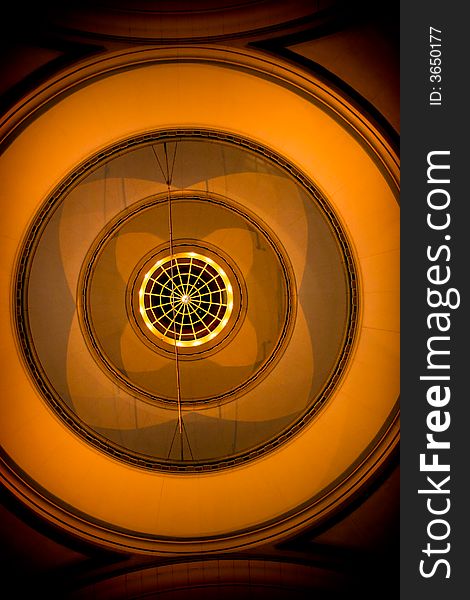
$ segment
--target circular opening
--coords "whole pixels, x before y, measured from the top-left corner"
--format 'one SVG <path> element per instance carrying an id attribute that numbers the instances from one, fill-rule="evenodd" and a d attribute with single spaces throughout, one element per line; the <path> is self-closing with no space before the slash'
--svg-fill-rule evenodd
<path id="1" fill-rule="evenodd" d="M 178 357 L 185 361 L 206 358 L 218 352 L 233 340 L 243 324 L 247 307 L 247 292 L 243 275 L 240 271 L 236 262 L 217 246 L 189 238 L 179 238 L 172 243 L 172 250 L 166 242 L 153 248 L 141 257 L 127 277 L 127 285 L 125 294 L 126 310 L 133 331 L 144 345 L 161 356 L 174 360 L 175 356 L 175 342 L 179 342 L 179 336 L 181 323 L 174 323 L 165 336 L 164 334 L 174 313 L 178 310 L 186 317 L 183 321 L 182 337 L 181 341 L 198 342 L 187 345 L 178 343 Z M 217 294 L 199 297 L 194 288 L 190 294 L 188 289 L 177 289 L 181 285 L 178 274 L 179 267 L 182 278 L 191 274 L 184 271 L 190 267 L 184 265 L 184 257 L 193 258 L 191 270 L 195 277 L 190 277 L 188 284 L 197 282 L 197 286 L 203 286 L 204 277 L 210 278 L 218 274 L 218 278 L 210 283 L 210 291 L 216 291 L 216 287 L 226 295 L 219 299 L 220 304 L 227 304 L 215 312 Z M 163 295 L 171 297 L 161 298 L 156 298 L 152 301 L 151 296 L 147 296 L 147 304 L 145 304 L 145 291 L 149 292 L 153 289 L 151 279 L 156 279 L 161 265 L 166 270 L 171 279 L 171 257 L 172 255 L 175 281 L 165 281 L 163 273 L 158 280 L 158 285 L 169 287 L 170 291 L 162 289 Z M 192 314 L 198 300 L 205 306 L 201 310 L 207 309 L 209 313 L 218 317 L 212 324 L 213 318 L 205 313 L 205 324 L 210 330 L 205 329 L 200 322 L 196 323 L 196 315 L 204 320 L 204 315 Z M 185 211 L 190 206 L 180 198 L 175 198 L 175 207 Z M 223 325 L 217 331 L 215 336 L 209 337 L 217 327 L 223 320 Z M 188 318 L 188 312 L 194 326 L 193 330 Z M 159 323 L 151 325 L 159 317 Z M 166 326 L 158 328 L 166 320 Z M 208 301 L 213 304 L 209 311 Z M 193 197 L 190 203 L 198 202 Z M 202 269 L 207 265 L 199 279 Z M 166 300 L 170 305 L 163 305 Z M 171 289 L 175 292 L 173 299 Z M 140 248 L 136 257 L 141 254 Z M 157 292 L 156 286 L 152 291 Z M 185 208 L 180 205 L 181 200 Z M 148 276 L 147 287 L 145 283 Z"/>
<path id="2" fill-rule="evenodd" d="M 185 252 L 166 257 L 155 263 L 145 275 L 139 291 L 139 310 L 147 328 L 161 340 L 169 344 L 184 347 L 199 346 L 217 337 L 227 324 L 233 309 L 233 291 L 228 277 L 223 269 L 211 258 L 192 252 Z"/>

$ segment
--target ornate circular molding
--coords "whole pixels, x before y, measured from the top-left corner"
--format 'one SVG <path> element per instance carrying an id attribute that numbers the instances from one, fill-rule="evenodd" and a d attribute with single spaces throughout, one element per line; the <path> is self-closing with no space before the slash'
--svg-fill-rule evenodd
<path id="1" fill-rule="evenodd" d="M 125 449 L 96 432 L 74 413 L 56 390 L 36 353 L 28 315 L 28 283 L 37 245 L 53 213 L 77 182 L 100 164 L 94 156 L 88 163 L 88 168 L 78 167 L 77 176 L 70 178 L 71 186 L 60 186 L 39 212 L 24 244 L 24 252 L 20 258 L 17 279 L 17 323 L 23 354 L 32 376 L 50 406 L 79 434 L 98 448 L 124 461 L 144 468 L 187 472 L 227 468 L 260 457 L 293 437 L 313 418 L 333 393 L 340 382 L 353 348 L 358 316 L 358 278 L 351 248 L 344 231 L 328 202 L 309 179 L 279 155 L 249 140 L 208 130 L 170 130 L 138 137 L 121 143 L 100 156 L 102 162 L 142 144 L 177 138 L 198 139 L 212 139 L 231 143 L 266 157 L 284 169 L 315 199 L 336 238 L 345 268 L 348 300 L 348 317 L 341 350 L 323 388 L 306 410 L 276 436 L 247 452 L 234 453 L 229 458 L 209 461 L 184 462 L 161 460 Z M 237 214 L 265 237 L 282 271 L 285 284 L 286 312 L 281 332 L 272 352 L 254 374 L 229 391 L 200 398 L 183 400 L 187 406 L 216 405 L 229 401 L 255 386 L 270 372 L 284 352 L 292 334 L 296 312 L 296 301 L 295 279 L 289 259 L 273 232 L 254 215 L 231 200 L 212 194 L 200 194 L 187 192 L 174 195 L 175 203 L 191 200 L 199 200 L 220 206 Z M 170 398 L 146 390 L 134 383 L 114 366 L 98 341 L 90 309 L 90 285 L 98 260 L 107 244 L 123 226 L 144 211 L 165 203 L 166 194 L 158 198 L 151 197 L 125 210 L 110 223 L 94 243 L 86 259 L 79 279 L 77 296 L 80 320 L 87 342 L 97 361 L 115 381 L 140 399 L 175 406 L 176 397 Z M 140 290 L 141 280 L 133 276 L 130 283 L 131 295 L 136 296 L 136 288 Z M 128 299 L 127 305 L 135 315 L 137 310 Z M 203 246 L 198 252 L 210 254 L 210 249 Z M 142 272 L 142 264 L 137 267 L 137 273 Z M 173 352 L 167 351 L 167 355 L 173 358 Z M 188 250 L 186 243 L 180 250 Z"/>
<path id="2" fill-rule="evenodd" d="M 174 206 L 195 201 L 220 207 L 224 210 L 233 213 L 242 219 L 265 240 L 266 246 L 277 262 L 282 275 L 286 305 L 280 332 L 267 358 L 258 365 L 252 374 L 229 390 L 193 400 L 186 398 L 181 399 L 186 406 L 217 405 L 231 400 L 259 383 L 261 379 L 267 376 L 284 352 L 292 334 L 297 310 L 297 296 L 294 272 L 286 252 L 276 235 L 257 216 L 228 198 L 213 193 L 177 192 L 172 195 Z M 90 290 L 97 263 L 105 248 L 118 233 L 122 227 L 143 213 L 157 206 L 166 207 L 167 193 L 159 196 L 145 199 L 119 214 L 96 239 L 85 259 L 78 285 L 78 313 L 84 336 L 99 365 L 103 365 L 108 376 L 111 375 L 118 385 L 123 386 L 138 398 L 149 401 L 174 404 L 177 397 L 170 397 L 146 390 L 134 383 L 113 365 L 99 340 L 93 322 L 90 297 Z M 228 277 L 232 290 L 232 308 L 223 334 L 206 341 L 205 345 L 178 346 L 178 357 L 182 360 L 196 360 L 209 357 L 226 346 L 238 332 L 245 317 L 248 301 L 248 295 L 243 276 L 234 260 L 219 248 L 199 240 L 175 240 L 174 251 L 180 254 L 195 253 L 206 256 L 209 260 L 219 263 Z M 170 248 L 165 242 L 161 247 L 154 249 L 137 264 L 127 286 L 126 303 L 131 324 L 141 340 L 153 350 L 168 358 L 174 359 L 174 348 L 166 341 L 162 342 L 150 333 L 141 315 L 140 291 L 144 282 L 145 275 L 152 266 L 167 257 Z M 353 338 L 357 311 L 355 306 L 351 314 L 349 339 Z M 203 138 L 213 132 L 197 132 Z M 356 279 L 353 274 L 352 288 L 356 287 Z M 347 344 L 345 352 L 350 352 L 351 344 Z M 221 139 L 223 133 L 219 132 L 216 139 Z M 157 133 L 155 140 L 161 139 Z"/>

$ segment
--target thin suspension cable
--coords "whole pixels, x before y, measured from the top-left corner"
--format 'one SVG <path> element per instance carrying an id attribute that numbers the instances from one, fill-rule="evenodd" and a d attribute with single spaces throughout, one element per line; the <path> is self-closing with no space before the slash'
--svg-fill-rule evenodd
<path id="1" fill-rule="evenodd" d="M 172 213 L 171 188 L 170 188 L 173 172 L 170 173 L 168 158 L 167 145 L 164 141 L 164 149 L 167 172 L 167 176 L 168 210 L 169 247 L 170 251 L 170 269 L 171 273 L 173 302 L 174 302 L 174 292 L 175 288 L 174 275 L 174 260 L 173 237 L 173 224 Z M 179 356 L 176 335 L 176 324 L 173 331 L 174 337 L 174 348 L 175 356 L 176 378 L 177 395 L 178 415 L 178 429 L 181 437 L 183 432 L 181 396 L 180 374 L 179 363 Z M 183 441 L 181 438 L 181 454 L 183 454 Z M 174 320 L 176 320 L 176 315 L 173 307 Z M 176 145 L 175 150 L 174 156 L 176 156 Z"/>
<path id="2" fill-rule="evenodd" d="M 175 427 L 170 445 L 167 456 L 167 458 L 170 458 L 172 451 L 174 443 L 175 437 L 176 437 L 176 433 L 178 430 L 178 422 Z"/>
<path id="3" fill-rule="evenodd" d="M 188 447 L 192 461 L 193 459 L 194 461 L 194 457 L 192 451 L 191 446 L 188 435 L 186 428 L 185 426 L 184 429 L 184 433 L 186 437 Z"/>
<path id="4" fill-rule="evenodd" d="M 167 184 L 167 178 L 161 164 L 157 154 L 153 145 L 151 147 L 161 172 L 164 179 Z"/>
<path id="5" fill-rule="evenodd" d="M 168 221 L 169 239 L 170 261 L 171 291 L 171 296 L 173 300 L 172 308 L 174 328 L 173 334 L 174 338 L 175 365 L 177 394 L 178 416 L 177 426 L 170 447 L 169 454 L 170 456 L 176 432 L 178 429 L 180 436 L 180 456 L 182 461 L 184 459 L 183 438 L 183 433 L 186 437 L 188 446 L 191 457 L 193 458 L 192 451 L 187 432 L 183 422 L 182 409 L 180 375 L 179 358 L 176 334 L 176 313 L 174 305 L 174 294 L 175 290 L 174 273 L 173 227 L 172 209 L 171 194 L 171 186 L 175 164 L 177 149 L 177 142 L 175 142 L 175 148 L 172 162 L 170 170 L 168 156 L 167 145 L 164 141 L 164 148 L 166 168 L 166 174 L 160 161 L 153 145 L 151 147 L 163 177 L 167 185 L 168 209 Z M 177 264 L 178 271 L 181 281 L 181 275 Z"/>

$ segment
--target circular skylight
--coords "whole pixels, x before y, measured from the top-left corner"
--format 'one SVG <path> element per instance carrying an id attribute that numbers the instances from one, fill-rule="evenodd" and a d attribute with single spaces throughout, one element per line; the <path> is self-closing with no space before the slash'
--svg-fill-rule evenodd
<path id="1" fill-rule="evenodd" d="M 217 337 L 227 324 L 233 308 L 233 291 L 228 277 L 223 269 L 212 259 L 193 252 L 186 252 L 168 256 L 156 262 L 146 274 L 139 292 L 139 305 L 140 313 L 148 329 L 160 339 L 170 344 L 185 347 L 199 346 Z"/>

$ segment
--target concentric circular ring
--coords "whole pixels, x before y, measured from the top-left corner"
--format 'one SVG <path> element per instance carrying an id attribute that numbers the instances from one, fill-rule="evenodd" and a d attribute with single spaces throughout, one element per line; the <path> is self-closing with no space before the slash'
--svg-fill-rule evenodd
<path id="1" fill-rule="evenodd" d="M 15 284 L 12 306 L 2 306 L 5 364 L 2 447 L 9 460 L 2 469 L 13 493 L 31 506 L 38 515 L 84 539 L 99 542 L 121 552 L 152 552 L 167 556 L 204 550 L 207 554 L 274 543 L 324 522 L 359 492 L 397 445 L 397 429 L 389 425 L 396 415 L 398 348 L 395 272 L 397 263 L 398 220 L 390 174 L 396 175 L 396 157 L 376 128 L 323 81 L 310 80 L 287 64 L 274 68 L 263 59 L 238 50 L 151 48 L 84 63 L 81 73 L 64 74 L 12 114 L 24 124 L 18 139 L 13 136 L 2 161 L 5 188 L 14 199 L 2 222 L 10 253 L 5 264 Z M 83 396 L 92 411 L 115 404 L 98 394 L 86 368 L 100 369 L 90 353 L 68 353 L 71 336 L 56 338 L 69 322 L 76 339 L 83 339 L 76 314 L 77 271 L 97 234 L 115 214 L 103 200 L 103 190 L 111 191 L 115 213 L 138 199 L 166 191 L 166 184 L 150 178 L 135 178 L 137 168 L 128 184 L 105 168 L 107 176 L 78 192 L 76 213 L 63 213 L 62 226 L 49 239 L 42 256 L 57 257 L 60 246 L 77 259 L 74 273 L 64 272 L 60 260 L 49 261 L 45 270 L 33 269 L 52 215 L 60 216 L 62 198 L 91 166 L 114 154 L 116 141 L 127 145 L 134 134 L 146 143 L 170 124 L 181 124 L 181 115 L 217 136 L 227 125 L 250 149 L 258 139 L 268 159 L 270 149 L 283 151 L 278 163 L 310 190 L 314 181 L 331 196 L 331 204 L 313 190 L 311 196 L 337 235 L 345 266 L 358 263 L 350 278 L 345 274 L 358 324 L 343 346 L 348 351 L 329 379 L 328 402 L 315 420 L 302 413 L 294 436 L 281 420 L 282 434 L 272 438 L 272 446 L 243 464 L 231 455 L 211 473 L 199 472 L 207 463 L 182 473 L 184 465 L 154 464 L 144 454 L 126 454 L 121 443 L 108 441 L 112 425 L 99 434 L 69 408 L 69 383 L 90 387 Z M 198 177 L 195 184 L 232 196 L 260 216 L 281 239 L 290 257 L 302 256 L 302 241 L 311 249 L 304 264 L 322 269 L 319 275 L 332 273 L 312 244 L 320 239 L 313 220 L 302 238 L 298 211 L 285 193 L 282 177 L 263 187 L 265 196 L 246 184 L 265 177 L 255 159 L 256 178 L 220 177 Z M 292 338 L 296 345 L 287 379 L 266 377 L 256 389 L 273 382 L 282 398 L 298 399 L 292 388 L 306 369 L 296 363 L 305 358 L 303 339 Z M 152 442 L 164 439 L 135 417 L 134 407 L 153 408 L 135 401 L 117 415 L 140 426 L 139 435 Z M 56 373 L 68 372 L 52 386 L 43 358 L 49 348 L 57 348 L 64 361 L 54 363 Z M 300 303 L 325 290 L 298 277 Z M 286 107 L 277 117 L 276 127 L 267 126 L 266 101 Z M 132 272 L 138 261 L 123 266 L 118 242 L 110 239 L 117 266 Z M 35 160 L 50 148 L 65 148 L 63 132 L 68 132 L 66 151 L 52 152 L 47 162 Z M 12 166 L 25 162 L 30 178 L 19 178 Z M 217 430 L 205 428 L 204 443 L 219 436 Z M 331 307 L 329 299 L 316 295 L 316 307 Z M 324 322 L 312 309 L 312 324 L 318 329 Z M 234 103 L 227 89 L 240 90 L 240 102 Z M 45 313 L 52 317 L 46 324 L 31 321 Z M 95 211 L 90 205 L 94 188 L 100 201 Z M 72 227 L 74 214 L 85 220 L 81 228 Z M 119 298 L 112 286 L 106 285 L 107 298 Z M 134 431 L 121 429 L 122 440 L 130 440 Z M 341 169 L 336 166 L 338 155 L 349 157 Z M 187 510 L 187 498 L 193 498 L 196 513 Z M 268 416 L 276 408 L 268 392 Z M 344 245 L 342 223 L 348 223 L 348 236 Z M 207 235 L 207 241 L 218 247 L 220 240 Z M 54 277 L 54 286 L 45 285 L 45 276 Z M 139 111 L 128 110 L 139 97 Z M 245 421 L 255 431 L 260 421 Z M 141 257 L 150 251 L 150 247 L 138 248 Z M 196 238 L 183 231 L 179 238 Z M 26 452 L 34 439 L 35 452 Z M 166 241 L 154 240 L 154 249 Z M 256 322 L 268 312 L 260 310 Z M 251 400 L 242 408 L 252 410 Z M 188 409 L 188 417 L 200 417 Z"/>
<path id="2" fill-rule="evenodd" d="M 139 293 L 139 307 L 140 313 L 148 329 L 162 340 L 172 345 L 187 347 L 199 346 L 216 338 L 228 323 L 233 307 L 233 291 L 229 278 L 223 269 L 213 259 L 194 252 L 186 252 L 165 257 L 154 264 L 144 277 Z"/>

